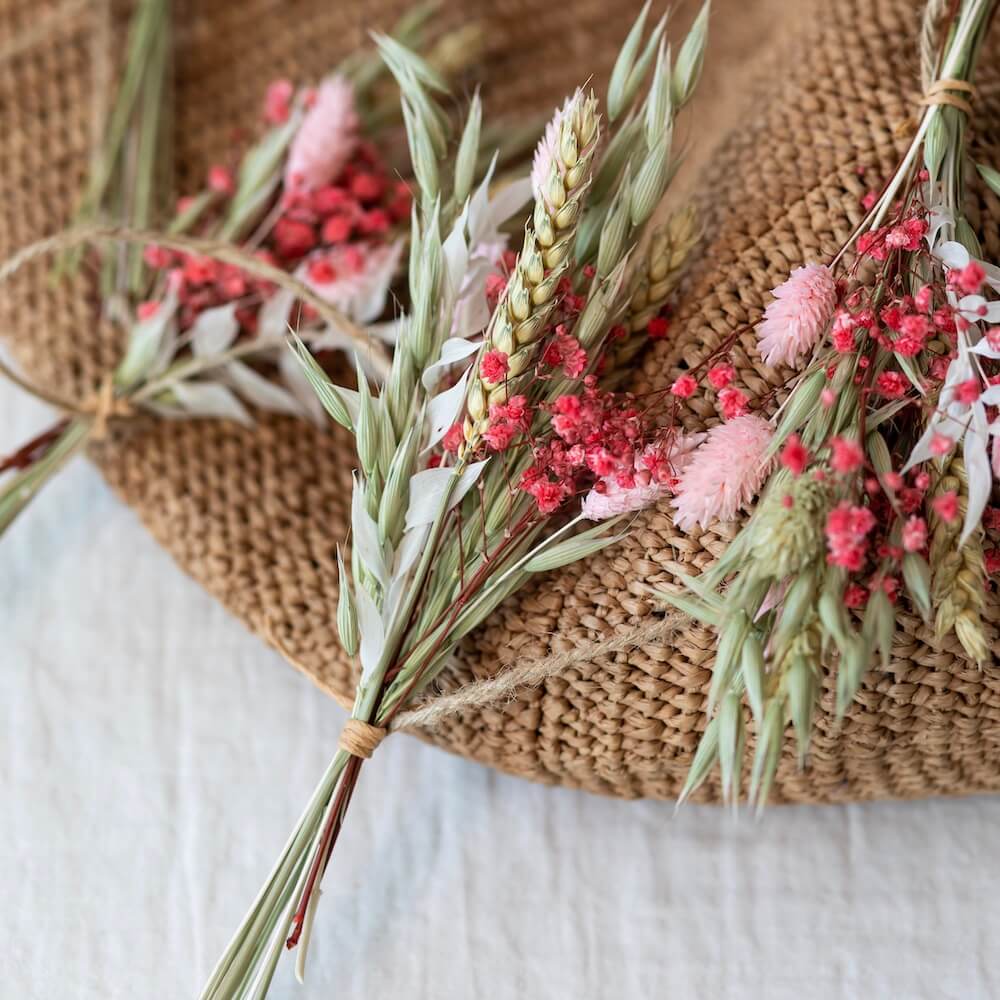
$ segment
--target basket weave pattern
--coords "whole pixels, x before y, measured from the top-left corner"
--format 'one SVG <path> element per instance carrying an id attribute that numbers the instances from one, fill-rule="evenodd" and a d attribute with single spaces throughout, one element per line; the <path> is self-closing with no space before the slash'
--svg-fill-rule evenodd
<path id="1" fill-rule="evenodd" d="M 633 386 L 641 392 L 666 385 L 740 326 L 760 317 L 770 289 L 796 265 L 831 254 L 860 219 L 862 194 L 887 176 L 902 146 L 897 127 L 913 112 L 918 6 L 903 0 L 803 2 L 779 31 L 772 2 L 716 4 L 710 59 L 775 35 L 769 75 L 741 126 L 719 146 L 701 125 L 733 118 L 731 94 L 718 103 L 723 72 L 706 77 L 708 111 L 692 129 L 707 239 L 673 325 L 677 337 L 650 349 Z M 712 631 L 693 625 L 668 640 L 593 661 L 585 648 L 610 635 L 632 632 L 661 612 L 644 597 L 640 584 L 671 585 L 676 571 L 697 572 L 718 554 L 737 529 L 729 524 L 686 537 L 675 529 L 665 505 L 639 517 L 628 540 L 584 563 L 541 579 L 505 604 L 463 648 L 439 684 L 444 691 L 517 663 L 572 649 L 582 652 L 574 667 L 503 706 L 452 719 L 424 737 L 454 752 L 527 778 L 625 797 L 675 797 L 702 727 L 715 643 Z M 322 687 L 343 694 L 351 688 L 353 666 L 339 650 L 334 629 L 337 583 L 334 544 L 345 535 L 350 495 L 351 441 L 337 427 L 323 433 L 292 420 L 265 416 L 253 431 L 217 422 L 144 422 L 103 445 L 95 454 L 105 477 L 183 567 L 257 632 L 273 631 Z M 838 726 L 832 717 L 832 685 L 827 683 L 808 772 L 799 772 L 789 743 L 774 788 L 778 801 L 825 802 L 1000 790 L 1000 673 L 967 663 L 953 638 L 937 647 L 927 626 L 901 606 L 891 668 L 870 671 L 847 718 Z M 302 2 L 293 17 L 265 0 L 190 6 L 179 13 L 176 153 L 180 187 L 196 185 L 208 163 L 224 157 L 229 133 L 217 122 L 252 122 L 263 82 L 279 75 L 314 79 L 368 27 L 392 23 L 394 2 Z M 0 234 L 3 255 L 63 223 L 86 166 L 90 137 L 94 25 L 80 14 L 59 20 L 58 37 L 0 61 L 0 167 L 11 195 Z M 575 85 L 581 65 L 606 75 L 627 21 L 622 13 L 607 27 L 608 5 L 582 0 L 567 19 L 559 6 L 505 0 L 477 5 L 492 19 L 483 75 L 504 84 L 488 107 L 550 106 Z M 0 297 L 0 318 L 27 370 L 50 387 L 82 396 L 116 362 L 120 343 L 97 319 L 97 298 L 87 275 L 67 291 L 52 289 L 45 263 L 29 267 Z M 996 76 L 987 51 L 974 131 L 976 159 L 998 163 Z M 1000 203 L 978 187 L 968 213 L 990 257 L 1000 257 Z M 783 378 L 762 364 L 749 334 L 732 352 L 740 383 L 754 395 Z M 38 4 L 5 0 L 0 3 L 0 37 L 14 37 L 37 12 Z M 705 400 L 683 413 L 687 429 L 703 429 L 719 419 Z M 987 612 L 994 643 L 1000 610 L 992 597 Z M 710 781 L 699 796 L 714 802 L 719 788 Z M 221 45 L 239 36 L 239 57 Z"/>

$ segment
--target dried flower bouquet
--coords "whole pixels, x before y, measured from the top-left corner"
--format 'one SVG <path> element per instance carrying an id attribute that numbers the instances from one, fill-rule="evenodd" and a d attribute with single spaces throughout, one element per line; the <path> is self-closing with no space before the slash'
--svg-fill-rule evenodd
<path id="1" fill-rule="evenodd" d="M 25 389 L 62 410 L 65 417 L 0 463 L 0 535 L 56 471 L 90 441 L 104 436 L 110 421 L 145 412 L 164 417 L 218 417 L 249 423 L 255 408 L 322 420 L 323 410 L 284 342 L 289 322 L 315 353 L 350 348 L 371 371 L 385 373 L 396 325 L 379 322 L 402 264 L 411 203 L 410 186 L 390 160 L 390 131 L 399 100 L 386 89 L 386 62 L 372 51 L 354 54 L 316 87 L 298 87 L 283 79 L 269 85 L 263 106 L 264 133 L 237 162 L 212 165 L 203 192 L 179 199 L 174 217 L 163 232 L 151 232 L 164 171 L 164 94 L 169 58 L 170 5 L 163 0 L 146 0 L 134 13 L 126 64 L 104 142 L 83 195 L 74 228 L 26 248 L 0 267 L 2 281 L 35 256 L 60 252 L 59 272 L 83 265 L 83 246 L 94 245 L 100 252 L 102 306 L 105 316 L 126 335 L 122 360 L 90 400 L 66 400 L 32 384 L 2 363 L 0 370 Z M 419 46 L 433 8 L 421 7 L 408 14 L 383 42 L 389 61 L 406 57 L 406 45 Z M 445 34 L 434 49 L 452 70 L 464 64 L 450 53 L 457 39 Z M 425 63 L 442 86 L 445 78 Z"/>
<path id="2" fill-rule="evenodd" d="M 377 392 L 359 366 L 357 390 L 333 384 L 296 336 L 295 351 L 329 415 L 354 434 L 359 465 L 352 498 L 350 565 L 340 556 L 339 635 L 361 668 L 352 712 L 336 753 L 261 893 L 205 986 L 204 998 L 261 997 L 266 993 L 283 949 L 298 946 L 301 976 L 322 880 L 363 767 L 398 712 L 431 684 L 466 636 L 534 575 L 585 557 L 621 538 L 619 517 L 668 495 L 693 443 L 662 427 L 669 396 L 639 400 L 606 387 L 635 351 L 634 335 L 663 336 L 667 326 L 659 315 L 694 236 L 691 214 L 683 211 L 642 240 L 673 173 L 672 123 L 695 89 L 706 43 L 708 7 L 703 8 L 671 67 L 662 21 L 646 36 L 647 5 L 626 40 L 610 81 L 604 122 L 594 95 L 578 89 L 555 114 L 537 148 L 531 177 L 491 190 L 491 174 L 474 190 L 472 164 L 481 126 L 481 103 L 474 97 L 451 163 L 436 79 L 419 57 L 379 44 L 398 80 L 417 187 L 410 238 L 408 312 L 402 317 L 391 371 Z M 532 198 L 519 252 L 509 251 L 501 226 Z"/>
<path id="3" fill-rule="evenodd" d="M 754 514 L 717 563 L 700 577 L 685 579 L 689 593 L 661 593 L 664 600 L 719 629 L 719 641 L 708 707 L 711 718 L 694 759 L 683 794 L 692 792 L 719 763 L 725 797 L 735 802 L 740 795 L 745 735 L 744 700 L 758 729 L 748 796 L 763 805 L 775 773 L 790 718 L 804 763 L 824 665 L 836 670 L 836 712 L 843 715 L 877 654 L 887 668 L 896 627 L 895 604 L 905 595 L 941 638 L 953 630 L 970 658 L 984 665 L 993 658 L 980 617 L 988 585 L 983 546 L 983 524 L 1000 524 L 1000 510 L 988 506 L 995 476 L 1000 478 L 1000 298 L 1000 268 L 983 260 L 976 236 L 962 213 L 967 169 L 966 130 L 972 107 L 977 56 L 997 4 L 984 0 L 927 4 L 921 40 L 923 110 L 904 158 L 881 192 L 870 196 L 866 218 L 829 264 L 808 263 L 777 288 L 756 333 L 764 362 L 790 368 L 789 393 L 771 421 L 756 412 L 768 404 L 732 386 L 726 345 L 709 360 L 706 379 L 718 392 L 725 422 L 712 429 L 683 472 L 675 501 L 678 524 L 687 528 L 732 516 L 764 488 Z M 673 391 L 684 398 L 697 391 L 699 371 L 678 378 Z M 1000 175 L 989 165 L 977 167 L 986 183 L 1000 193 Z"/>

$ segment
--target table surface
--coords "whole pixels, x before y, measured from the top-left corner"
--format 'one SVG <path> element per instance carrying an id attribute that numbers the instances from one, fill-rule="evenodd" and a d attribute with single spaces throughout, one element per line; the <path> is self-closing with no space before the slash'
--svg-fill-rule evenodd
<path id="1" fill-rule="evenodd" d="M 402 736 L 389 741 L 366 769 L 323 890 L 305 987 L 295 984 L 290 961 L 279 968 L 271 1000 L 327 998 L 643 998 L 983 998 L 1000 996 L 1000 958 L 997 951 L 1000 798 L 770 810 L 760 822 L 714 809 L 607 800 L 515 781 Z M 4 653 L 0 681 L 0 900 L 0 995 L 20 999 L 192 998 L 255 894 L 331 753 L 344 712 L 266 648 L 179 571 L 81 459 L 41 496 L 0 545 L 0 629 Z M 0 385 L 0 452 L 6 452 L 49 418 L 45 408 Z"/>

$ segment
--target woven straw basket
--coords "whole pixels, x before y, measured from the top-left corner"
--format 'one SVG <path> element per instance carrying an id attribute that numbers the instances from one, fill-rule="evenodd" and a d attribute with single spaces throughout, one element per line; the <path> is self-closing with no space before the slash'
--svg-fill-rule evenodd
<path id="1" fill-rule="evenodd" d="M 651 348 L 633 382 L 639 391 L 665 384 L 712 349 L 733 329 L 759 318 L 769 289 L 803 261 L 822 259 L 850 234 L 867 187 L 887 175 L 901 148 L 900 127 L 914 111 L 919 5 L 901 0 L 723 0 L 714 5 L 707 72 L 685 135 L 691 153 L 679 186 L 698 197 L 707 236 L 674 322 L 675 338 Z M 721 525 L 689 537 L 675 530 L 666 505 L 639 518 L 628 540 L 590 560 L 540 580 L 507 603 L 467 642 L 439 685 L 445 690 L 554 653 L 572 652 L 574 659 L 559 675 L 495 708 L 448 719 L 423 736 L 444 748 L 526 778 L 625 797 L 675 797 L 698 738 L 713 659 L 714 635 L 697 625 L 649 640 L 660 611 L 647 600 L 640 584 L 671 585 L 676 570 L 699 571 L 719 553 L 736 528 Z M 345 536 L 353 457 L 344 434 L 264 416 L 253 431 L 218 422 L 142 422 L 114 436 L 94 454 L 106 478 L 183 567 L 257 632 L 275 636 L 321 686 L 342 696 L 352 687 L 352 666 L 337 645 L 334 627 L 337 585 L 334 544 Z M 891 668 L 871 671 L 845 722 L 835 724 L 828 684 L 807 772 L 799 772 L 788 744 L 773 796 L 780 801 L 827 802 L 1000 790 L 1000 673 L 968 664 L 951 638 L 938 646 L 920 620 L 902 606 Z M 4 255 L 65 223 L 88 162 L 96 87 L 106 86 L 108 40 L 120 30 L 124 11 L 89 3 L 0 0 L 0 147 L 5 192 L 0 247 Z M 226 149 L 233 124 L 252 124 L 265 82 L 279 75 L 313 80 L 364 37 L 365 28 L 390 25 L 403 5 L 393 0 L 218 0 L 177 4 L 176 161 L 179 188 L 191 190 Z M 549 108 L 592 70 L 601 86 L 634 11 L 594 0 L 542 5 L 526 0 L 476 0 L 446 14 L 452 21 L 481 15 L 489 25 L 481 71 L 489 111 Z M 113 365 L 121 345 L 98 321 L 97 295 L 84 276 L 71 289 L 53 289 L 43 263 L 28 268 L 0 293 L 3 327 L 25 367 L 43 384 L 83 397 Z M 973 127 L 976 159 L 1000 163 L 995 46 L 983 59 L 982 93 Z M 979 189 L 968 211 L 991 258 L 1000 257 L 1000 203 Z M 733 357 L 742 383 L 754 394 L 779 380 L 744 336 Z M 684 414 L 688 429 L 702 429 L 718 420 L 709 403 Z M 587 650 L 614 635 L 619 651 L 596 658 Z M 991 598 L 988 628 L 995 639 L 1000 610 Z M 714 802 L 719 790 L 710 781 L 700 796 Z"/>

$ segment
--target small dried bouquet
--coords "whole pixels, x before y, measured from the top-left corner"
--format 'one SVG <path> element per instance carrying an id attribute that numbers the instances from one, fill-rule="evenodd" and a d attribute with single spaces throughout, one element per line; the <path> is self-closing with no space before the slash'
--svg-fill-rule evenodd
<path id="1" fill-rule="evenodd" d="M 963 212 L 969 160 L 965 142 L 979 50 L 997 4 L 985 0 L 928 4 L 922 36 L 923 110 L 908 150 L 881 192 L 867 199 L 868 215 L 830 263 L 807 263 L 777 288 L 756 333 L 764 362 L 792 369 L 787 396 L 771 420 L 758 413 L 770 399 L 752 399 L 733 385 L 726 344 L 707 363 L 706 379 L 719 391 L 725 422 L 711 430 L 682 475 L 674 505 L 685 528 L 732 516 L 763 489 L 755 513 L 718 562 L 702 576 L 685 580 L 689 593 L 662 594 L 665 600 L 719 629 L 719 641 L 708 706 L 711 718 L 694 761 L 684 794 L 698 786 L 718 761 L 726 797 L 739 797 L 745 734 L 744 700 L 758 728 L 748 795 L 763 804 L 771 785 L 790 719 L 805 760 L 823 666 L 836 670 L 836 711 L 843 715 L 876 657 L 887 668 L 896 629 L 896 605 L 905 596 L 942 639 L 952 630 L 970 658 L 983 666 L 994 657 L 982 621 L 989 569 L 996 569 L 997 553 L 983 553 L 984 525 L 1000 524 L 1000 511 L 989 503 L 1000 474 L 1000 268 L 983 260 L 978 241 Z M 697 392 L 699 372 L 690 372 L 673 387 L 681 396 Z M 989 165 L 977 166 L 986 183 L 1000 193 L 1000 175 Z"/>
<path id="2" fill-rule="evenodd" d="M 1 370 L 32 393 L 59 407 L 66 417 L 0 462 L 0 534 L 60 467 L 91 440 L 104 436 L 110 421 L 145 412 L 164 417 L 218 417 L 249 423 L 255 408 L 322 420 L 323 412 L 302 371 L 284 345 L 288 324 L 294 322 L 303 341 L 316 353 L 349 347 L 371 372 L 385 373 L 396 324 L 379 323 L 404 260 L 411 201 L 408 165 L 392 161 L 393 129 L 399 102 L 382 58 L 370 51 L 353 55 L 316 86 L 297 87 L 285 79 L 268 86 L 263 105 L 263 135 L 237 160 L 210 167 L 203 192 L 178 200 L 175 214 L 163 232 L 152 232 L 165 175 L 164 108 L 169 51 L 170 5 L 164 0 L 149 0 L 137 6 L 118 95 L 73 228 L 24 249 L 0 268 L 1 281 L 33 257 L 60 251 L 59 272 L 89 264 L 81 255 L 88 243 L 100 251 L 102 307 L 107 320 L 123 331 L 126 346 L 121 360 L 90 400 L 67 400 L 33 385 L 5 364 Z M 425 7 L 408 14 L 382 44 L 390 63 L 421 43 L 432 8 Z M 425 64 L 442 87 L 445 79 L 432 64 L 461 69 L 453 54 L 459 41 L 466 60 L 475 54 L 474 38 L 465 30 L 439 39 Z M 470 167 L 480 174 L 484 166 L 474 158 Z"/>
<path id="3" fill-rule="evenodd" d="M 643 239 L 674 170 L 672 139 L 675 113 L 693 96 L 706 41 L 707 5 L 671 65 L 661 20 L 646 37 L 647 9 L 642 12 L 616 63 L 603 116 L 594 94 L 580 88 L 557 110 L 537 147 L 531 177 L 495 186 L 491 169 L 476 187 L 473 168 L 481 130 L 481 102 L 473 98 L 452 160 L 446 118 L 437 100 L 445 88 L 423 59 L 380 37 L 377 43 L 398 81 L 417 188 L 411 221 L 407 310 L 400 319 L 391 369 L 381 385 L 373 385 L 359 363 L 356 390 L 329 379 L 297 336 L 293 339 L 298 358 L 329 415 L 355 435 L 358 464 L 352 499 L 350 560 L 340 557 L 339 634 L 344 647 L 361 662 L 354 706 L 336 753 L 271 874 L 205 987 L 204 998 L 261 997 L 266 992 L 283 949 L 298 946 L 300 974 L 324 876 L 363 767 L 401 709 L 428 689 L 465 637 L 535 574 L 581 559 L 612 543 L 625 528 L 619 517 L 670 493 L 691 444 L 661 430 L 659 399 L 637 399 L 607 388 L 644 338 L 666 332 L 661 312 L 694 236 L 691 214 L 683 211 Z M 510 249 L 506 226 L 511 218 L 523 233 Z"/>

